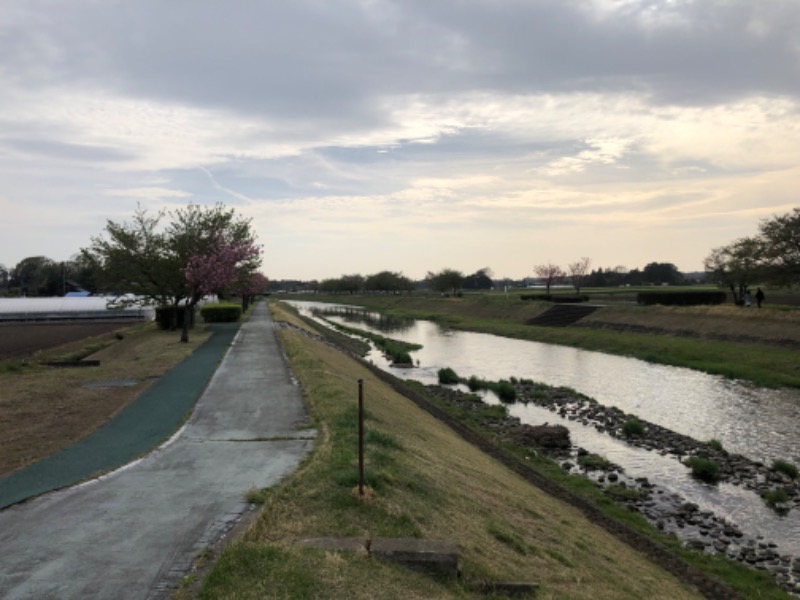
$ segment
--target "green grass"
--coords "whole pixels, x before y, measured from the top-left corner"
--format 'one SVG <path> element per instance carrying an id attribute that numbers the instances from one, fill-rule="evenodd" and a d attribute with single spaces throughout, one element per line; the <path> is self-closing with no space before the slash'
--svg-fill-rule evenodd
<path id="1" fill-rule="evenodd" d="M 326 322 L 338 330 L 354 335 L 371 340 L 375 345 L 379 349 L 395 364 L 400 365 L 413 365 L 413 360 L 409 352 L 416 350 L 421 349 L 422 345 L 392 339 L 370 332 L 361 329 L 345 326 L 326 319 Z"/>
<path id="2" fill-rule="evenodd" d="M 443 385 L 449 385 L 456 384 L 460 382 L 460 378 L 454 370 L 449 367 L 438 369 L 438 382 Z"/>
<path id="3" fill-rule="evenodd" d="M 342 354 L 287 330 L 280 330 L 293 370 L 302 384 L 318 434 L 314 453 L 305 459 L 299 470 L 270 492 L 257 522 L 242 540 L 230 546 L 203 585 L 200 598 L 476 598 L 460 582 L 439 580 L 353 553 L 325 552 L 296 546 L 296 539 L 330 536 L 368 536 L 445 538 L 457 536 L 462 572 L 471 579 L 541 582 L 539 598 L 696 598 L 693 593 L 572 509 L 542 492 L 454 435 L 450 430 L 391 391 Z M 502 446 L 504 450 L 638 531 L 654 537 L 691 563 L 732 583 L 744 597 L 787 598 L 768 577 L 740 565 L 684 550 L 675 540 L 660 535 L 645 519 L 609 498 L 587 478 L 564 474 L 557 464 L 522 449 Z M 353 490 L 356 461 L 353 381 L 366 377 L 367 467 L 377 486 L 366 499 L 358 499 Z M 478 432 L 483 421 L 474 417 L 475 410 L 460 408 Z M 484 408 L 506 412 L 505 405 Z M 425 387 L 409 383 L 415 390 Z"/>
<path id="4" fill-rule="evenodd" d="M 399 566 L 368 559 L 363 553 L 329 552 L 298 546 L 295 541 L 311 537 L 423 537 L 433 539 L 454 539 L 458 544 L 461 570 L 469 581 L 538 581 L 541 598 L 642 598 L 656 588 L 655 598 L 697 598 L 695 594 L 571 508 L 551 498 L 455 435 L 450 429 L 389 388 L 344 354 L 288 330 L 279 330 L 292 368 L 302 385 L 318 435 L 313 453 L 304 460 L 299 470 L 270 491 L 258 520 L 242 540 L 230 546 L 204 583 L 200 598 L 476 598 L 460 580 L 430 577 Z M 353 381 L 365 379 L 366 431 L 366 467 L 371 476 L 369 493 L 362 499 L 353 491 L 357 463 Z M 600 552 L 614 560 L 595 561 Z"/>
<path id="5" fill-rule="evenodd" d="M 605 470 L 609 468 L 611 464 L 606 458 L 596 454 L 588 454 L 579 457 L 578 462 L 584 469 L 591 470 Z"/>
<path id="6" fill-rule="evenodd" d="M 623 424 L 622 431 L 623 435 L 627 437 L 638 437 L 643 435 L 645 428 L 643 423 L 636 419 L 632 419 L 627 421 Z"/>
<path id="7" fill-rule="evenodd" d="M 719 465 L 712 460 L 697 456 L 691 456 L 688 461 L 687 464 L 691 470 L 694 477 L 708 483 L 715 483 L 719 478 Z"/>
<path id="8" fill-rule="evenodd" d="M 352 303 L 399 317 L 428 319 L 450 328 L 488 333 L 508 337 L 576 347 L 637 358 L 655 363 L 686 367 L 728 377 L 747 380 L 768 387 L 800 387 L 800 364 L 796 359 L 796 350 L 777 346 L 665 335 L 655 335 L 578 327 L 554 328 L 528 326 L 525 322 L 549 308 L 548 303 L 520 301 L 513 293 L 506 297 L 498 293 L 465 296 L 461 299 L 426 296 L 358 296 L 347 299 Z M 717 311 L 729 334 L 735 336 L 742 326 L 744 315 L 758 327 L 757 312 L 741 313 L 730 307 L 720 307 Z M 664 316 L 663 307 L 632 307 L 631 311 L 646 322 L 647 315 Z M 674 313 L 669 321 L 679 330 L 684 315 L 710 314 L 685 309 Z M 800 309 L 787 309 L 787 323 L 796 324 L 800 319 Z M 317 301 L 339 301 L 336 297 L 314 296 Z M 779 309 L 772 309 L 769 314 L 777 313 Z"/>
<path id="9" fill-rule="evenodd" d="M 766 501 L 768 505 L 774 508 L 776 505 L 788 502 L 790 498 L 787 492 L 782 488 L 778 488 L 766 491 L 762 494 L 762 498 Z"/>
<path id="10" fill-rule="evenodd" d="M 796 479 L 798 476 L 798 470 L 797 466 L 789 462 L 784 460 L 778 459 L 773 462 L 772 468 L 777 471 L 783 473 L 792 479 Z"/>

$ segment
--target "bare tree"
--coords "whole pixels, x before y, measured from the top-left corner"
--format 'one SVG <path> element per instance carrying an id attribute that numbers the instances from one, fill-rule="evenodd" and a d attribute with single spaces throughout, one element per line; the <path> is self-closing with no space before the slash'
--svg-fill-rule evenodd
<path id="1" fill-rule="evenodd" d="M 588 274 L 591 261 L 589 257 L 583 257 L 568 266 L 570 278 L 573 286 L 576 290 L 576 294 L 580 295 L 580 290 L 584 280 Z"/>
<path id="2" fill-rule="evenodd" d="M 534 266 L 533 270 L 538 277 L 543 280 L 546 286 L 546 293 L 549 294 L 551 285 L 560 281 L 566 277 L 566 272 L 560 267 L 548 262 L 549 263 Z"/>

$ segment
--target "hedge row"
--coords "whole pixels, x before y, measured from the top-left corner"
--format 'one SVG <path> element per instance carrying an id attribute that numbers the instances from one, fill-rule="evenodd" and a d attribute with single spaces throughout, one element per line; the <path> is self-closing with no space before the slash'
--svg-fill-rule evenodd
<path id="1" fill-rule="evenodd" d="M 212 323 L 235 322 L 240 319 L 242 312 L 241 306 L 237 304 L 219 303 L 221 304 L 211 304 L 203 306 L 200 311 L 203 318 L 206 323 Z"/>
<path id="2" fill-rule="evenodd" d="M 180 330 L 183 326 L 185 311 L 184 307 L 164 306 L 155 308 L 155 320 L 161 330 L 170 330 L 173 326 L 173 313 L 175 316 L 175 326 Z M 194 326 L 195 314 L 193 307 L 190 313 L 190 326 Z"/>
<path id="3" fill-rule="evenodd" d="M 537 294 L 523 294 L 519 297 L 524 301 L 544 301 L 558 303 L 579 303 L 589 301 L 589 296 L 585 295 L 555 295 L 543 293 L 539 293 Z"/>
<path id="4" fill-rule="evenodd" d="M 717 305 L 725 302 L 727 295 L 725 291 L 643 291 L 638 293 L 637 298 L 638 303 L 644 305 L 654 305 L 656 304 L 678 306 L 709 305 Z"/>

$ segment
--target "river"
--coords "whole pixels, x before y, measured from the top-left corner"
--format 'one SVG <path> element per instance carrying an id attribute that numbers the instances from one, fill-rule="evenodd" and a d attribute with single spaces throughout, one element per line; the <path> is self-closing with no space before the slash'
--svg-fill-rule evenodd
<path id="1" fill-rule="evenodd" d="M 768 389 L 688 369 L 652 364 L 640 360 L 562 346 L 506 338 L 488 334 L 444 329 L 431 321 L 394 319 L 350 307 L 308 302 L 292 302 L 306 316 L 314 316 L 312 309 L 323 310 L 328 320 L 423 346 L 411 354 L 417 367 L 410 369 L 395 368 L 375 349 L 367 357 L 371 362 L 403 379 L 412 379 L 427 384 L 438 384 L 438 369 L 449 366 L 461 377 L 475 376 L 489 380 L 525 378 L 555 386 L 567 386 L 598 401 L 702 441 L 718 439 L 728 451 L 769 463 L 776 458 L 800 464 L 800 391 L 785 389 Z M 708 485 L 692 479 L 687 468 L 673 458 L 636 448 L 537 406 L 518 403 L 509 406 L 509 412 L 526 424 L 557 423 L 568 426 L 574 443 L 619 464 L 632 477 L 648 477 L 651 482 L 740 526 L 748 534 L 775 542 L 781 552 L 800 557 L 800 509 L 780 517 L 754 493 L 730 484 Z"/>

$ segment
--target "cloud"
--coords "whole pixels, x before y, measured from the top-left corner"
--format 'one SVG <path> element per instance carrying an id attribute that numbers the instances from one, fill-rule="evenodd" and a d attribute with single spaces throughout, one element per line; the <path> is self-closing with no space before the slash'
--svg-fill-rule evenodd
<path id="1" fill-rule="evenodd" d="M 0 196 L 14 221 L 0 241 L 0 261 L 13 262 L 28 254 L 68 255 L 102 229 L 106 218 L 125 219 L 139 202 L 153 209 L 186 201 L 230 204 L 252 218 L 265 242 L 278 239 L 271 276 L 322 276 L 366 269 L 384 260 L 412 274 L 424 274 L 435 250 L 449 260 L 490 264 L 501 275 L 527 270 L 536 247 L 552 247 L 551 256 L 573 261 L 574 239 L 610 256 L 606 264 L 631 262 L 611 255 L 606 248 L 663 247 L 680 266 L 700 265 L 706 249 L 748 232 L 760 219 L 792 204 L 796 158 L 800 152 L 800 4 L 793 0 L 730 2 L 719 0 L 588 0 L 584 2 L 461 0 L 240 2 L 235 6 L 208 0 L 176 1 L 31 0 L 7 3 L 0 27 L 0 51 L 6 59 L 0 69 Z M 69 212 L 69 230 L 46 238 L 35 231 L 58 227 Z M 22 212 L 7 208 L 25 205 L 39 215 L 39 228 Z M 607 242 L 614 235 L 630 236 L 631 243 Z"/>

